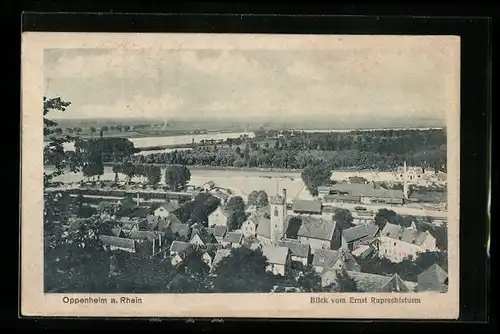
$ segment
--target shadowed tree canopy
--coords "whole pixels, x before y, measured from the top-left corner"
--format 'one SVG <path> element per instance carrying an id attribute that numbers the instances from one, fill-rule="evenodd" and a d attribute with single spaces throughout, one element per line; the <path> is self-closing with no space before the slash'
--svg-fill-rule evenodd
<path id="1" fill-rule="evenodd" d="M 208 222 L 208 217 L 220 204 L 220 200 L 216 197 L 208 193 L 203 192 L 198 194 L 197 194 L 194 200 L 184 203 L 181 207 L 179 215 L 179 219 L 184 222 L 191 221 L 192 224 L 196 223 L 200 223 L 206 227 Z"/>
<path id="2" fill-rule="evenodd" d="M 235 230 L 240 228 L 242 223 L 244 222 L 246 218 L 245 205 L 244 200 L 239 196 L 235 196 L 230 198 L 225 207 L 230 212 L 229 225 L 229 230 Z"/>
<path id="3" fill-rule="evenodd" d="M 258 207 L 264 207 L 268 205 L 268 197 L 267 193 L 263 190 L 259 190 L 257 196 L 256 203 Z"/>
<path id="4" fill-rule="evenodd" d="M 323 288 L 323 291 L 328 292 L 359 292 L 356 281 L 351 277 L 348 275 L 347 271 L 343 270 L 337 273 L 335 282 Z"/>
<path id="5" fill-rule="evenodd" d="M 336 208 L 334 211 L 333 219 L 336 221 L 338 226 L 339 226 L 340 230 L 344 230 L 350 228 L 354 226 L 353 222 L 353 218 L 351 212 L 347 209 L 340 208 Z"/>
<path id="6" fill-rule="evenodd" d="M 314 162 L 306 167 L 302 170 L 301 177 L 306 187 L 313 196 L 318 196 L 318 186 L 328 185 L 330 183 L 331 173 L 331 169 L 329 165 L 324 163 L 318 162 Z"/>
<path id="7" fill-rule="evenodd" d="M 170 281 L 176 273 L 169 261 L 162 261 L 162 259 L 155 257 L 152 258 L 148 255 L 129 253 L 116 250 L 115 254 L 117 263 L 115 276 L 109 279 L 106 287 L 108 291 L 126 293 L 159 293 L 168 291 L 167 286 Z"/>
<path id="8" fill-rule="evenodd" d="M 249 206 L 252 205 L 257 205 L 257 204 L 259 193 L 257 190 L 253 190 L 248 196 L 248 198 L 247 202 Z"/>
<path id="9" fill-rule="evenodd" d="M 216 268 L 216 277 L 214 281 L 214 287 L 217 292 L 241 293 L 246 292 L 270 292 L 274 283 L 274 277 L 269 273 L 265 271 L 268 264 L 267 259 L 263 254 L 261 250 L 254 250 L 244 247 L 232 249 L 230 255 L 219 262 Z"/>
<path id="10" fill-rule="evenodd" d="M 381 229 L 384 227 L 387 222 L 394 224 L 395 224 L 398 218 L 396 212 L 392 210 L 388 209 L 382 208 L 377 213 L 374 218 L 374 223 Z"/>
<path id="11" fill-rule="evenodd" d="M 352 131 L 344 133 L 312 133 L 284 131 L 280 140 L 276 140 L 277 131 L 257 131 L 254 138 L 228 140 L 222 145 L 217 145 L 217 148 L 195 148 L 190 151 L 182 151 L 133 156 L 138 163 L 180 164 L 187 165 L 252 167 L 286 169 L 302 169 L 310 165 L 313 161 L 318 161 L 334 170 L 367 170 L 392 171 L 405 161 L 412 166 L 420 166 L 424 168 L 439 171 L 446 171 L 446 131 L 442 129 L 432 129 L 428 130 L 390 130 Z M 246 160 L 243 150 L 239 146 L 234 149 L 233 145 L 241 145 L 236 141 L 243 141 L 253 146 L 263 144 L 263 149 L 251 150 Z M 268 145 L 274 141 L 276 145 Z"/>
<path id="12" fill-rule="evenodd" d="M 185 166 L 181 165 L 171 165 L 166 168 L 165 175 L 165 183 L 171 187 L 175 191 L 179 190 L 186 186 L 189 181 L 191 177 L 191 173 L 189 169 Z"/>
<path id="13" fill-rule="evenodd" d="M 182 267 L 183 271 L 181 270 L 179 275 L 176 276 L 169 285 L 167 289 L 171 292 L 182 293 L 194 293 L 213 292 L 212 283 L 208 275 L 210 268 L 202 259 L 202 251 L 198 250 L 189 255 L 185 260 Z"/>
<path id="14" fill-rule="evenodd" d="M 321 291 L 321 277 L 311 265 L 307 265 L 302 271 L 302 275 L 299 277 L 298 282 L 300 286 L 303 290 L 305 292 L 317 292 Z"/>

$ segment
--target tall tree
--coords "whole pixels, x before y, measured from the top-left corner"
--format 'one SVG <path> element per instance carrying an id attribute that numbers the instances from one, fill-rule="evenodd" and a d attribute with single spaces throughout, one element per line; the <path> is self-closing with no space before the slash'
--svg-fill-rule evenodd
<path id="1" fill-rule="evenodd" d="M 136 174 L 136 169 L 134 165 L 130 162 L 126 162 L 122 167 L 122 173 L 126 175 L 126 182 L 127 184 L 131 182 L 132 176 L 133 178 Z"/>
<path id="2" fill-rule="evenodd" d="M 374 223 L 382 229 L 385 225 L 387 222 L 394 223 L 395 223 L 397 219 L 397 215 L 395 211 L 389 209 L 381 208 L 377 213 L 374 218 Z"/>
<path id="3" fill-rule="evenodd" d="M 248 196 L 248 198 L 247 202 L 249 206 L 252 205 L 257 205 L 258 195 L 259 197 L 259 192 L 257 190 L 253 190 Z"/>
<path id="4" fill-rule="evenodd" d="M 269 202 L 268 201 L 268 197 L 267 193 L 263 190 L 261 190 L 258 192 L 257 201 L 257 206 L 259 207 L 263 207 L 267 206 Z"/>
<path id="5" fill-rule="evenodd" d="M 268 263 L 267 259 L 263 254 L 261 250 L 254 250 L 244 247 L 232 249 L 230 255 L 219 262 L 215 270 L 217 276 L 214 278 L 214 287 L 217 292 L 239 293 L 246 292 L 270 292 L 274 284 L 274 277 L 266 271 Z"/>
<path id="6" fill-rule="evenodd" d="M 189 181 L 191 177 L 190 170 L 186 166 L 180 165 L 173 165 L 167 167 L 165 173 L 165 183 L 171 187 L 175 191 L 176 191 L 186 186 Z"/>
<path id="7" fill-rule="evenodd" d="M 333 220 L 336 221 L 337 225 L 339 226 L 340 230 L 344 230 L 350 228 L 354 226 L 353 222 L 353 218 L 351 212 L 347 209 L 340 208 L 336 208 L 334 211 Z"/>
<path id="8" fill-rule="evenodd" d="M 318 162 L 314 162 L 303 169 L 302 174 L 301 172 L 301 177 L 306 187 L 313 196 L 317 196 L 318 192 L 317 188 L 320 186 L 329 184 L 331 176 L 331 170 L 330 165 Z"/>
<path id="9" fill-rule="evenodd" d="M 154 185 L 160 183 L 161 179 L 161 170 L 159 166 L 153 165 L 148 165 L 148 180 L 149 184 L 153 184 Z"/>
<path id="10" fill-rule="evenodd" d="M 230 213 L 229 230 L 235 230 L 240 228 L 242 223 L 246 220 L 245 204 L 241 196 L 235 196 L 230 198 L 225 207 Z"/>

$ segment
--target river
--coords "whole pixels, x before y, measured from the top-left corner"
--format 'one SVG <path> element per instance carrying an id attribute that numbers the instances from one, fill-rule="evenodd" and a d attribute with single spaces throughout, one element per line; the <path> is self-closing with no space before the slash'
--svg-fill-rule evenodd
<path id="1" fill-rule="evenodd" d="M 225 140 L 229 138 L 238 138 L 243 136 L 247 136 L 251 138 L 256 135 L 252 132 L 235 132 L 233 133 L 217 133 L 169 136 L 157 136 L 147 137 L 127 138 L 133 143 L 136 148 L 144 148 L 148 147 L 184 145 L 192 143 L 200 143 L 203 141 L 216 140 L 214 141 Z M 67 151 L 73 151 L 75 150 L 73 141 L 70 143 L 65 143 L 63 148 Z M 48 141 L 43 144 L 47 145 Z M 148 152 L 152 154 L 152 151 Z"/>

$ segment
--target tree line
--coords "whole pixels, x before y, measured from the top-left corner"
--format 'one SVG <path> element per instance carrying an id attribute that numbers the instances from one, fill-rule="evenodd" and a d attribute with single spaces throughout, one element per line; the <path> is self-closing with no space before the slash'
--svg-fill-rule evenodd
<path id="1" fill-rule="evenodd" d="M 405 160 L 409 165 L 420 166 L 438 171 L 446 171 L 446 147 L 421 151 L 401 153 L 385 153 L 369 151 L 349 150 L 326 151 L 316 150 L 281 149 L 260 147 L 252 151 L 249 144 L 242 151 L 239 147 L 233 148 L 214 145 L 214 146 L 195 147 L 191 150 L 176 150 L 169 152 L 133 156 L 132 160 L 137 163 L 168 164 L 180 164 L 194 166 L 241 167 L 250 167 L 284 169 L 302 169 L 314 163 L 319 163 L 328 166 L 332 169 L 343 170 L 367 170 L 392 171 L 403 164 Z"/>
<path id="2" fill-rule="evenodd" d="M 446 133 L 445 129 L 431 129 L 427 130 L 407 129 L 402 130 L 374 130 L 342 132 L 314 132 L 280 131 L 259 131 L 255 132 L 255 140 L 275 139 L 274 147 L 284 149 L 307 150 L 336 151 L 350 150 L 367 151 L 381 153 L 393 153 L 400 154 L 437 149 L 446 144 Z"/>

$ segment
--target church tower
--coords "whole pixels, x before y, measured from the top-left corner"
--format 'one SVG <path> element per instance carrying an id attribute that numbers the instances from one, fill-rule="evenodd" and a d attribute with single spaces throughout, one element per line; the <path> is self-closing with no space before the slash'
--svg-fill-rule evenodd
<path id="1" fill-rule="evenodd" d="M 282 194 L 276 194 L 276 196 L 272 196 L 269 201 L 270 205 L 270 238 L 272 243 L 275 244 L 283 238 L 285 232 L 284 229 L 284 223 L 287 215 L 286 202 L 286 191 L 287 190 L 283 189 Z"/>

